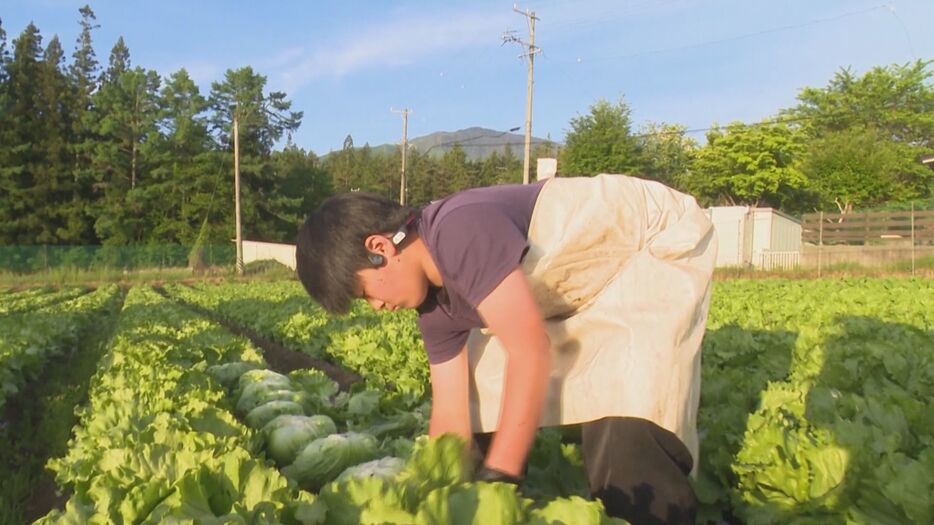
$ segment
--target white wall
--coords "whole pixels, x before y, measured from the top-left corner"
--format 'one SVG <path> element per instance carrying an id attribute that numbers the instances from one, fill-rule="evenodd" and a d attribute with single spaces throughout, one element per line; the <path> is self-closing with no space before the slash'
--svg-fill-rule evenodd
<path id="1" fill-rule="evenodd" d="M 243 240 L 243 254 L 244 264 L 255 261 L 262 260 L 275 260 L 285 265 L 294 270 L 296 267 L 296 249 L 295 245 Z"/>
<path id="2" fill-rule="evenodd" d="M 773 222 L 771 237 L 772 240 L 770 248 L 773 251 L 800 251 L 801 247 L 801 238 L 802 230 L 800 222 L 776 210 L 773 214 L 772 218 Z"/>
<path id="3" fill-rule="evenodd" d="M 716 266 L 736 266 L 745 264 L 744 249 L 748 238 L 745 218 L 748 208 L 743 206 L 736 206 L 732 207 L 713 207 L 708 209 L 708 213 L 718 237 L 718 249 Z"/>
<path id="4" fill-rule="evenodd" d="M 716 266 L 743 266 L 751 264 L 760 265 L 769 259 L 763 255 L 775 252 L 796 252 L 800 251 L 801 226 L 796 220 L 776 210 L 769 208 L 751 208 L 744 206 L 712 207 L 707 210 L 718 236 L 720 242 Z"/>

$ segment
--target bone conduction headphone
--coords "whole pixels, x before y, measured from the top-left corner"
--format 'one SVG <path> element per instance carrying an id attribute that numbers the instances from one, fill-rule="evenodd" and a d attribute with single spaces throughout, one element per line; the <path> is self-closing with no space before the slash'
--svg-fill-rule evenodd
<path id="1" fill-rule="evenodd" d="M 408 228 L 417 220 L 417 215 L 412 213 L 393 235 L 390 239 L 394 246 L 399 246 L 407 236 Z M 386 260 L 382 255 L 371 253 L 368 256 L 369 261 L 375 266 L 382 266 Z"/>

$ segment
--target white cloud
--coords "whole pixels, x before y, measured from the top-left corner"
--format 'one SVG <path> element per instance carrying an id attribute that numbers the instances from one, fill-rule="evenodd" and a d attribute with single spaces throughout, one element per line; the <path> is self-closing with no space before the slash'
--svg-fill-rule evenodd
<path id="1" fill-rule="evenodd" d="M 272 66 L 277 66 L 279 81 L 287 91 L 293 91 L 315 78 L 328 77 L 341 77 L 372 68 L 389 68 L 407 65 L 433 55 L 473 46 L 495 44 L 512 19 L 509 11 L 499 10 L 495 13 L 485 12 L 465 12 L 405 17 L 399 16 L 383 22 L 360 27 L 351 34 L 346 34 L 336 39 L 340 43 L 332 47 L 302 48 L 292 48 L 283 51 L 269 62 Z"/>

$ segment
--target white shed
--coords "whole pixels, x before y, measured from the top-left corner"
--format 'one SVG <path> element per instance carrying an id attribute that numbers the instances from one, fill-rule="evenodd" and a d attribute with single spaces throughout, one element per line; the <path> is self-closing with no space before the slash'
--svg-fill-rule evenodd
<path id="1" fill-rule="evenodd" d="M 712 207 L 707 210 L 718 236 L 719 242 L 718 249 L 717 266 L 754 266 L 758 268 L 769 269 L 778 267 L 787 268 L 796 266 L 800 260 L 801 226 L 799 221 L 777 210 L 770 208 L 754 208 L 742 206 Z"/>
<path id="2" fill-rule="evenodd" d="M 243 240 L 243 260 L 244 264 L 261 260 L 274 260 L 294 270 L 296 267 L 296 246 L 291 244 L 273 243 L 268 242 Z"/>

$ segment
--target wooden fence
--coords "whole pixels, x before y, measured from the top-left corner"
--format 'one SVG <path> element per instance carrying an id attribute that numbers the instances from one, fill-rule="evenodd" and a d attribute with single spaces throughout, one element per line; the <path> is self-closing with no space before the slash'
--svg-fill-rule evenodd
<path id="1" fill-rule="evenodd" d="M 852 245 L 878 244 L 890 241 L 908 241 L 913 244 L 934 244 L 934 210 L 916 211 L 903 211 L 852 213 L 848 214 L 828 213 L 817 213 L 805 214 L 802 218 L 802 242 L 819 245 L 848 244 Z"/>

